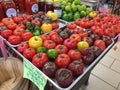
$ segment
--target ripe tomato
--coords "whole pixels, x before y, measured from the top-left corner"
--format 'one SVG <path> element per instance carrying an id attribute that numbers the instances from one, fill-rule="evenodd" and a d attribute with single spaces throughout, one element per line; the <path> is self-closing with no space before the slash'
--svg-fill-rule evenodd
<path id="1" fill-rule="evenodd" d="M 17 49 L 20 53 L 24 53 L 22 52 L 30 46 L 27 45 L 29 44 L 25 42 L 25 43 L 20 44 L 17 48 Z"/>
<path id="2" fill-rule="evenodd" d="M 114 38 L 115 36 L 115 32 L 109 28 L 104 31 L 105 35 L 110 36 L 108 37 Z"/>
<path id="3" fill-rule="evenodd" d="M 59 24 L 57 23 L 52 23 L 52 29 L 54 30 L 59 28 Z"/>
<path id="4" fill-rule="evenodd" d="M 14 23 L 13 19 L 11 18 L 3 18 L 2 21 L 3 24 L 8 25 L 10 23 Z"/>
<path id="5" fill-rule="evenodd" d="M 17 25 L 16 23 L 10 23 L 6 26 L 11 30 L 15 30 Z"/>
<path id="6" fill-rule="evenodd" d="M 96 34 L 100 36 L 101 38 L 104 34 L 104 33 L 103 29 L 99 28 L 97 29 L 95 29 L 94 34 Z"/>
<path id="7" fill-rule="evenodd" d="M 79 18 L 75 20 L 75 24 L 79 26 L 80 26 L 81 19 Z"/>
<path id="8" fill-rule="evenodd" d="M 22 28 L 16 28 L 13 32 L 14 35 L 18 35 L 21 36 L 23 34 L 25 30 Z"/>
<path id="9" fill-rule="evenodd" d="M 29 47 L 36 49 L 41 46 L 42 46 L 43 42 L 43 40 L 38 36 L 34 36 L 30 38 L 28 42 L 29 43 Z"/>
<path id="10" fill-rule="evenodd" d="M 50 40 L 45 40 L 43 44 L 44 47 L 48 49 L 52 49 L 56 47 L 56 43 L 54 41 Z"/>
<path id="11" fill-rule="evenodd" d="M 69 56 L 71 60 L 80 60 L 82 56 L 80 52 L 81 51 L 76 50 L 72 50 L 72 49 L 68 51 L 68 56 Z"/>
<path id="12" fill-rule="evenodd" d="M 28 48 L 23 51 L 23 56 L 29 60 L 31 61 L 33 56 L 34 56 L 36 52 L 35 53 L 35 49 L 31 48 Z"/>
<path id="13" fill-rule="evenodd" d="M 28 40 L 33 36 L 32 32 L 26 32 L 21 35 L 23 36 L 21 36 L 23 41 L 27 41 Z"/>
<path id="14" fill-rule="evenodd" d="M 63 40 L 59 35 L 55 34 L 51 36 L 51 40 L 55 42 L 57 44 L 62 44 Z"/>
<path id="15" fill-rule="evenodd" d="M 77 42 L 81 41 L 81 38 L 79 34 L 72 34 L 70 37 L 70 39 L 75 40 Z"/>
<path id="16" fill-rule="evenodd" d="M 21 28 L 25 29 L 25 25 L 21 24 L 19 24 L 15 27 L 17 28 Z"/>
<path id="17" fill-rule="evenodd" d="M 50 37 L 54 35 L 55 34 L 59 35 L 57 34 L 59 33 L 52 31 L 54 32 L 50 32 L 49 35 Z"/>
<path id="18" fill-rule="evenodd" d="M 24 18 L 17 16 L 15 16 L 11 19 L 13 19 L 15 23 L 18 23 L 22 21 L 23 19 Z"/>
<path id="19" fill-rule="evenodd" d="M 82 40 L 84 37 L 88 37 L 88 33 L 84 32 L 80 32 L 82 33 L 79 33 L 79 35 L 81 38 Z"/>
<path id="20" fill-rule="evenodd" d="M 47 23 L 43 23 L 41 27 L 41 29 L 43 33 L 47 33 L 52 31 L 52 25 Z"/>
<path id="21" fill-rule="evenodd" d="M 93 32 L 100 27 L 98 26 L 94 25 L 96 26 L 92 26 L 91 29 Z"/>
<path id="22" fill-rule="evenodd" d="M 73 30 L 78 26 L 74 23 L 68 23 L 66 27 L 70 29 L 74 29 Z"/>
<path id="23" fill-rule="evenodd" d="M 60 45 L 60 44 L 56 46 L 55 49 L 57 50 L 58 54 L 68 53 L 67 52 L 68 50 L 66 46 L 64 45 Z"/>
<path id="24" fill-rule="evenodd" d="M 20 44 L 22 40 L 20 36 L 14 35 L 12 35 L 8 37 L 8 42 L 9 42 L 14 45 Z"/>
<path id="25" fill-rule="evenodd" d="M 34 20 L 30 21 L 36 25 L 40 26 L 41 25 L 40 21 L 36 20 Z"/>
<path id="26" fill-rule="evenodd" d="M 75 49 L 76 47 L 77 42 L 74 40 L 67 38 L 69 39 L 65 39 L 63 44 L 69 49 Z"/>
<path id="27" fill-rule="evenodd" d="M 50 40 L 50 36 L 47 34 L 42 34 L 40 37 L 44 40 Z"/>
<path id="28" fill-rule="evenodd" d="M 48 57 L 46 53 L 41 52 L 36 54 L 35 54 L 32 59 L 32 62 L 36 67 L 41 68 L 42 68 L 44 64 L 48 61 Z"/>
<path id="29" fill-rule="evenodd" d="M 106 47 L 105 42 L 102 40 L 95 40 L 94 45 L 95 46 L 99 47 L 101 50 L 102 51 L 104 51 Z"/>
<path id="30" fill-rule="evenodd" d="M 13 34 L 12 30 L 7 29 L 2 31 L 1 32 L 1 36 L 6 39 L 9 39 L 7 38 Z"/>
<path id="31" fill-rule="evenodd" d="M 55 64 L 60 68 L 65 68 L 69 65 L 71 61 L 70 62 L 70 57 L 66 54 L 59 54 L 55 60 Z"/>
<path id="32" fill-rule="evenodd" d="M 74 29 L 75 33 L 79 34 L 80 33 L 84 32 L 83 28 L 79 27 L 81 28 L 76 28 Z"/>
<path id="33" fill-rule="evenodd" d="M 114 31 L 116 35 L 120 33 L 120 26 L 116 25 L 112 25 L 111 27 L 111 31 L 112 29 Z"/>

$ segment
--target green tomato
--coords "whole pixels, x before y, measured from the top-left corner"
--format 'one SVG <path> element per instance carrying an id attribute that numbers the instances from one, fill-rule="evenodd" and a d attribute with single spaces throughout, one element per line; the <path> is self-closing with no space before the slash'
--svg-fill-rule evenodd
<path id="1" fill-rule="evenodd" d="M 42 52 L 46 53 L 47 51 L 48 50 L 44 47 L 38 47 L 36 51 L 37 53 Z"/>
<path id="2" fill-rule="evenodd" d="M 36 30 L 34 31 L 33 32 L 34 37 L 35 36 L 39 36 L 40 34 L 40 30 Z"/>
<path id="3" fill-rule="evenodd" d="M 48 57 L 52 59 L 55 59 L 58 53 L 57 52 L 55 49 L 49 49 L 47 52 Z"/>
<path id="4" fill-rule="evenodd" d="M 28 29 L 26 29 L 25 32 L 30 32 L 30 30 Z"/>

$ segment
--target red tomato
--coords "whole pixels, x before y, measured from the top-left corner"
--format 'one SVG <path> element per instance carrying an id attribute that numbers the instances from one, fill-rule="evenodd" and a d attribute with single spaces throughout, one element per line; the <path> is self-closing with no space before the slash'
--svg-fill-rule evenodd
<path id="1" fill-rule="evenodd" d="M 1 20 L 3 24 L 8 25 L 10 23 L 14 23 L 13 19 L 11 18 L 4 18 Z"/>
<path id="2" fill-rule="evenodd" d="M 69 56 L 71 60 L 80 60 L 82 56 L 80 52 L 78 51 L 80 50 L 72 50 L 72 49 L 68 51 L 68 56 Z"/>
<path id="3" fill-rule="evenodd" d="M 58 54 L 68 53 L 67 52 L 68 50 L 66 46 L 64 45 L 60 45 L 60 44 L 56 46 L 55 49 L 57 50 Z"/>
<path id="4" fill-rule="evenodd" d="M 112 25 L 111 27 L 111 31 L 112 29 L 114 31 L 116 35 L 120 33 L 120 26 L 116 25 Z"/>
<path id="5" fill-rule="evenodd" d="M 74 29 L 73 30 L 78 26 L 74 23 L 68 23 L 66 27 L 70 29 Z"/>
<path id="6" fill-rule="evenodd" d="M 23 41 L 27 41 L 28 40 L 33 36 L 32 32 L 26 32 L 21 35 L 23 36 L 21 36 Z"/>
<path id="7" fill-rule="evenodd" d="M 87 26 L 84 24 L 87 24 L 83 21 L 81 21 L 79 25 L 80 27 L 85 28 Z"/>
<path id="8" fill-rule="evenodd" d="M 110 29 L 107 29 L 104 31 L 105 35 L 106 35 L 112 38 L 116 37 L 115 36 L 115 32 L 114 31 Z"/>
<path id="9" fill-rule="evenodd" d="M 92 26 L 91 29 L 93 32 L 100 27 L 98 26 Z"/>
<path id="10" fill-rule="evenodd" d="M 75 49 L 76 47 L 77 42 L 74 40 L 67 38 L 69 39 L 65 39 L 63 44 L 69 49 Z"/>
<path id="11" fill-rule="evenodd" d="M 14 16 L 13 19 L 15 23 L 18 23 L 22 21 L 24 19 L 22 17 Z"/>
<path id="12" fill-rule="evenodd" d="M 36 52 L 35 53 L 35 49 L 31 48 L 28 48 L 23 51 L 23 56 L 29 60 L 31 61 L 33 56 L 34 56 Z"/>
<path id="13" fill-rule="evenodd" d="M 102 19 L 98 16 L 96 17 L 94 17 L 93 20 L 97 22 L 100 22 L 101 20 Z"/>
<path id="14" fill-rule="evenodd" d="M 25 30 L 22 28 L 16 28 L 13 33 L 14 35 L 18 35 L 21 36 L 24 32 Z"/>
<path id="15" fill-rule="evenodd" d="M 24 13 L 24 14 L 21 15 L 23 19 L 25 19 L 29 16 L 28 15 Z"/>
<path id="16" fill-rule="evenodd" d="M 103 29 L 99 28 L 95 30 L 94 33 L 95 34 L 99 35 L 100 37 L 104 35 L 104 33 Z"/>
<path id="17" fill-rule="evenodd" d="M 43 34 L 40 36 L 42 39 L 43 40 L 50 40 L 50 36 L 47 34 Z"/>
<path id="18" fill-rule="evenodd" d="M 55 34 L 51 36 L 51 40 L 55 42 L 57 44 L 62 44 L 63 40 L 59 35 Z"/>
<path id="19" fill-rule="evenodd" d="M 9 39 L 7 38 L 13 34 L 12 30 L 7 29 L 2 31 L 1 32 L 1 36 L 6 39 Z"/>
<path id="20" fill-rule="evenodd" d="M 46 53 L 41 53 L 43 52 L 39 53 L 38 53 L 33 56 L 32 61 L 32 62 L 36 67 L 41 68 L 42 68 L 44 64 L 48 61 L 48 57 Z"/>
<path id="21" fill-rule="evenodd" d="M 52 29 L 55 30 L 53 29 L 58 29 L 59 28 L 59 24 L 57 23 L 52 23 Z"/>
<path id="22" fill-rule="evenodd" d="M 72 34 L 70 37 L 70 39 L 75 40 L 77 42 L 81 41 L 81 38 L 79 34 Z"/>
<path id="23" fill-rule="evenodd" d="M 74 29 L 75 33 L 80 34 L 78 33 L 84 32 L 83 28 L 76 28 Z"/>
<path id="24" fill-rule="evenodd" d="M 70 62 L 70 57 L 66 54 L 59 54 L 55 60 L 55 64 L 60 68 L 65 68 L 69 65 L 71 61 Z"/>
<path id="25" fill-rule="evenodd" d="M 36 25 L 40 26 L 41 25 L 40 21 L 36 20 L 34 20 L 30 21 Z"/>
<path id="26" fill-rule="evenodd" d="M 43 44 L 44 47 L 48 49 L 52 49 L 56 47 L 56 43 L 54 41 L 50 40 L 45 40 Z"/>
<path id="27" fill-rule="evenodd" d="M 25 42 L 25 43 L 20 44 L 17 48 L 17 49 L 20 53 L 24 53 L 22 52 L 29 47 L 28 43 Z"/>
<path id="28" fill-rule="evenodd" d="M 58 33 L 53 31 L 49 33 L 49 35 L 50 37 L 54 35 L 55 34 L 59 35 L 58 34 Z"/>
<path id="29" fill-rule="evenodd" d="M 8 41 L 12 44 L 15 45 L 20 44 L 22 40 L 20 36 L 14 35 L 12 35 L 8 37 Z"/>
<path id="30" fill-rule="evenodd" d="M 15 30 L 17 25 L 16 23 L 10 23 L 6 26 L 11 30 Z"/>
<path id="31" fill-rule="evenodd" d="M 95 40 L 94 45 L 95 46 L 99 47 L 101 50 L 102 51 L 104 51 L 106 47 L 105 42 L 102 40 Z"/>
<path id="32" fill-rule="evenodd" d="M 81 38 L 82 40 L 84 37 L 88 37 L 88 33 L 84 32 L 80 32 L 82 33 L 79 33 L 79 35 Z"/>
<path id="33" fill-rule="evenodd" d="M 19 24 L 15 27 L 17 28 L 21 28 L 25 29 L 25 25 L 21 24 Z"/>
<path id="34" fill-rule="evenodd" d="M 79 26 L 80 26 L 81 19 L 79 18 L 75 20 L 75 24 Z"/>

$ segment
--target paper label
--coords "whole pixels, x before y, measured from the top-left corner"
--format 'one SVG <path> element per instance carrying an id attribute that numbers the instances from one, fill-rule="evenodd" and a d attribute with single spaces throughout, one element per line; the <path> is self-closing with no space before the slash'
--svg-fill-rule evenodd
<path id="1" fill-rule="evenodd" d="M 6 50 L 4 42 L 2 37 L 0 35 L 0 48 L 4 57 L 5 61 L 6 60 L 8 59 L 7 50 Z"/>
<path id="2" fill-rule="evenodd" d="M 38 12 L 38 4 L 33 4 L 32 7 L 32 12 Z"/>
<path id="3" fill-rule="evenodd" d="M 10 17 L 18 15 L 17 14 L 16 10 L 14 8 L 10 8 L 8 9 L 7 9 L 6 13 L 7 17 Z"/>
<path id="4" fill-rule="evenodd" d="M 47 80 L 43 75 L 43 74 L 38 71 L 31 63 L 30 65 L 30 62 L 26 60 L 24 60 L 23 64 L 24 62 L 24 72 L 23 77 L 28 79 L 32 81 L 39 89 L 40 90 L 44 90 L 45 86 L 47 82 Z"/>
<path id="5" fill-rule="evenodd" d="M 62 13 L 62 10 L 61 9 L 57 10 L 59 9 L 54 9 L 54 12 L 58 14 L 58 17 L 61 17 Z"/>

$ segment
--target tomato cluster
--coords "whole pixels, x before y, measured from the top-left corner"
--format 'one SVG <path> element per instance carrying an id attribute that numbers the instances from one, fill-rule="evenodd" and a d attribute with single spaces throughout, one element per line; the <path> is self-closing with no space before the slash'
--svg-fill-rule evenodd
<path id="1" fill-rule="evenodd" d="M 120 33 L 120 18 L 117 16 L 112 14 L 108 14 L 100 13 L 102 14 L 97 14 L 99 15 L 91 19 L 87 18 L 77 19 L 75 22 L 75 24 L 83 28 L 90 28 L 93 32 L 95 34 L 99 34 L 97 35 L 101 36 L 105 35 L 110 37 L 113 38 Z"/>
<path id="2" fill-rule="evenodd" d="M 11 43 L 9 44 L 16 45 L 17 45 L 21 43 L 22 42 L 27 41 L 33 36 L 37 36 L 35 35 L 39 36 L 42 32 L 46 31 L 47 32 L 45 28 L 46 27 L 50 28 L 49 25 L 50 27 L 51 25 L 51 29 L 55 29 L 59 28 L 59 27 L 58 23 L 51 23 L 48 25 L 44 27 L 42 27 L 43 30 L 44 28 L 44 31 L 41 31 L 41 27 L 40 29 L 41 25 L 46 25 L 46 23 L 43 23 L 44 21 L 45 16 L 43 12 L 40 11 L 38 14 L 33 15 L 23 14 L 20 16 L 15 16 L 11 18 L 3 18 L 0 23 L 1 23 L 0 25 L 1 29 L 2 27 L 6 27 L 1 30 L 1 36 L 6 39 Z"/>

